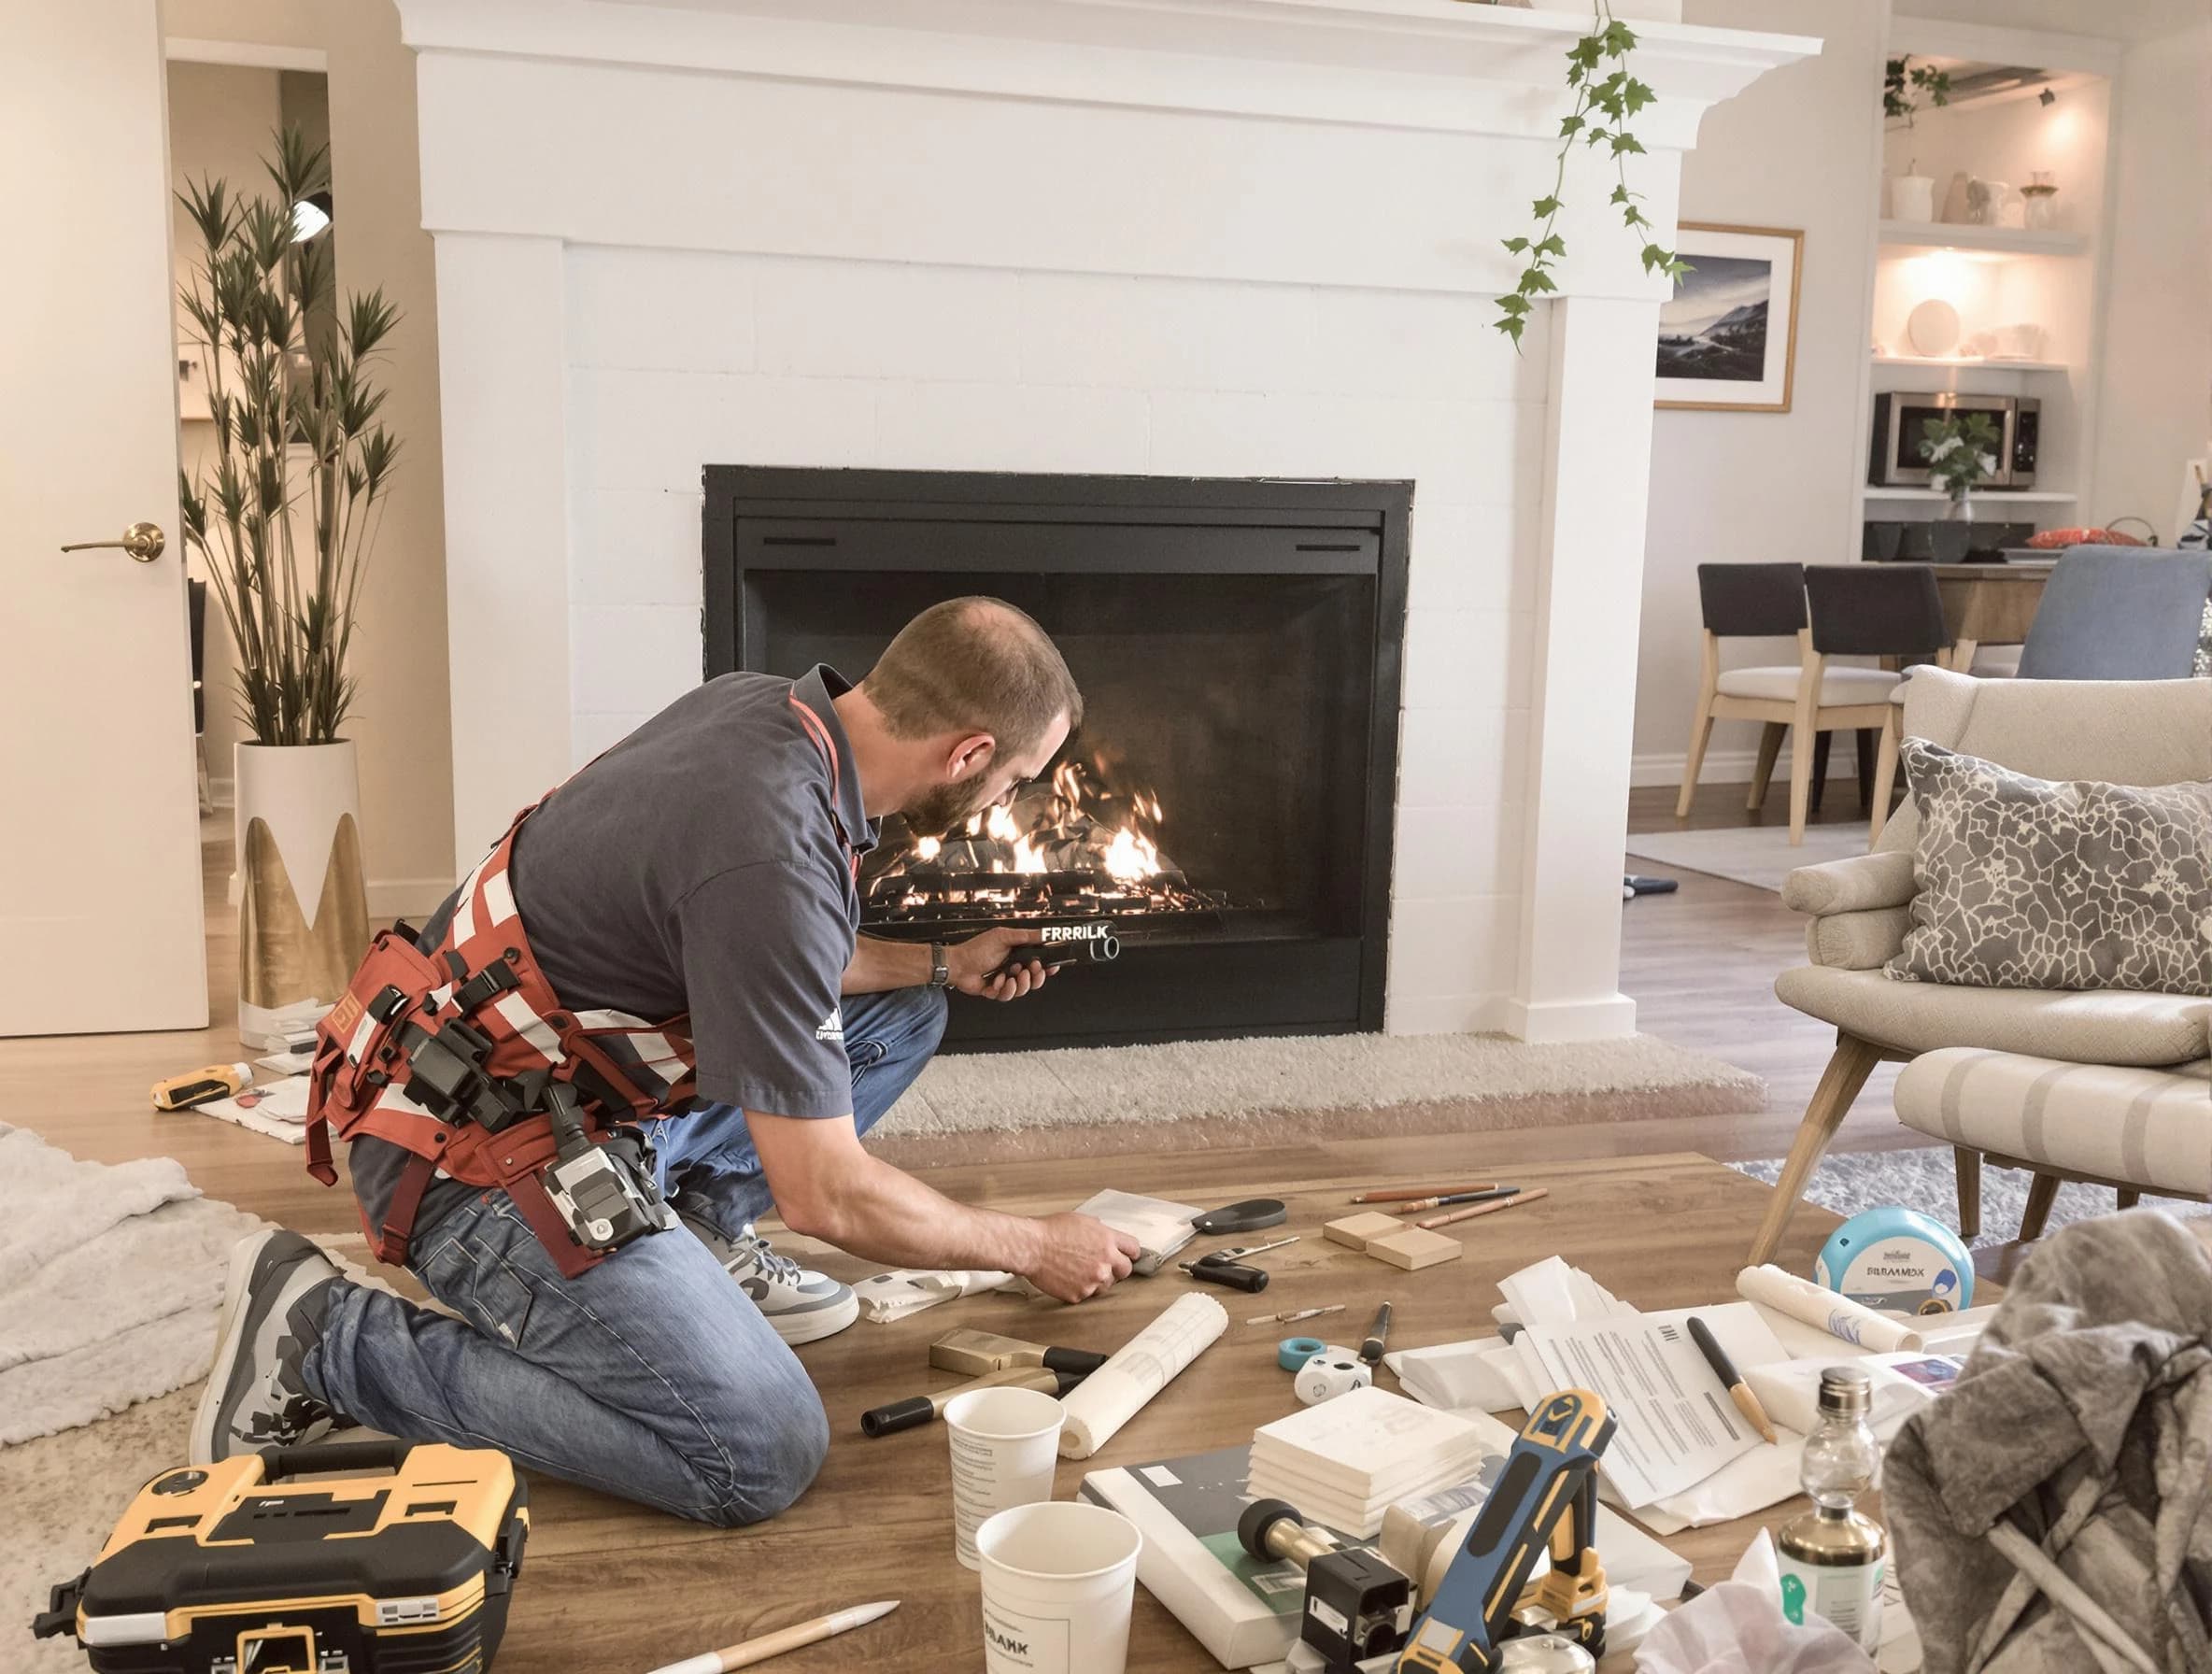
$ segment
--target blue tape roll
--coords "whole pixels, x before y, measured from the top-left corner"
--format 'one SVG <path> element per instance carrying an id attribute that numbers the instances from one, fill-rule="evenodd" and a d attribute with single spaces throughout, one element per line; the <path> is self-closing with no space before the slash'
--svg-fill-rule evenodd
<path id="1" fill-rule="evenodd" d="M 1300 1369 L 1312 1355 L 1323 1353 L 1326 1345 L 1319 1340 L 1307 1337 L 1295 1337 L 1279 1341 L 1277 1355 L 1279 1365 L 1283 1370 L 1295 1372 Z"/>

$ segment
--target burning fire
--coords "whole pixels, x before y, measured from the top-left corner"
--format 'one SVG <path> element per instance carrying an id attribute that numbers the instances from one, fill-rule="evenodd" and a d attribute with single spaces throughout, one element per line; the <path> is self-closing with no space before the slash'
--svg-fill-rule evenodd
<path id="1" fill-rule="evenodd" d="M 944 879 L 973 873 L 1060 878 L 1082 887 L 1125 888 L 1176 871 L 1159 851 L 1158 831 L 1166 817 L 1161 801 L 1148 788 L 1111 787 L 1099 765 L 1066 761 L 1055 770 L 1048 786 L 1032 787 L 1009 802 L 975 812 L 950 837 L 915 837 L 879 876 L 911 875 L 917 867 Z"/>

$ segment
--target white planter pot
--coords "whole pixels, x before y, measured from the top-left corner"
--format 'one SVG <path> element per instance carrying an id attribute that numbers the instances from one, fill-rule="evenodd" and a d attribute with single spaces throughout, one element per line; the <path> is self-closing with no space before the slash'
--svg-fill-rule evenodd
<path id="1" fill-rule="evenodd" d="M 1915 175 L 1894 177 L 1891 183 L 1891 216 L 1894 220 L 1928 223 L 1934 217 L 1933 192 L 1935 184 L 1934 177 Z"/>
<path id="2" fill-rule="evenodd" d="M 352 742 L 292 747 L 242 744 L 235 745 L 235 818 L 239 956 L 238 981 L 241 1041 L 271 1049 L 302 1031 L 296 1020 L 333 1004 L 368 945 L 368 922 L 359 830 L 360 799 L 356 751 Z"/>

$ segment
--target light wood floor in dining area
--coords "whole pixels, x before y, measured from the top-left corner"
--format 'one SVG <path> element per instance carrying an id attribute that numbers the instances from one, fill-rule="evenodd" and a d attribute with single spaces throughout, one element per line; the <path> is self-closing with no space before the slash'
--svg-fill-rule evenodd
<path id="1" fill-rule="evenodd" d="M 1231 1336 L 1099 1462 L 1120 1464 L 1232 1443 L 1283 1409 L 1267 1345 L 1289 1329 L 1244 1328 L 1244 1316 L 1323 1300 L 1347 1303 L 1330 1336 L 1358 1330 L 1381 1297 L 1398 1298 L 1398 1342 L 1444 1341 L 1485 1327 L 1496 1280 L 1524 1261 L 1560 1251 L 1637 1301 L 1662 1308 L 1724 1297 L 1764 1200 L 1764 1188 L 1699 1159 L 1780 1156 L 1831 1046 L 1832 1033 L 1772 999 L 1772 975 L 1802 956 L 1801 927 L 1771 893 L 1685 872 L 1680 893 L 1626 904 L 1624 988 L 1638 1000 L 1644 1029 L 1756 1071 L 1771 1085 L 1765 1110 L 1745 1115 L 1556 1127 L 1514 1132 L 1061 1162 L 986 1163 L 929 1171 L 932 1182 L 957 1198 L 1021 1212 L 1063 1207 L 1104 1185 L 1213 1202 L 1263 1192 L 1293 1196 L 1300 1243 L 1269 1259 L 1280 1279 L 1262 1298 L 1227 1293 Z M 797 1674 L 883 1661 L 928 1668 L 978 1667 L 974 1581 L 951 1562 L 942 1440 L 935 1433 L 861 1442 L 855 1423 L 862 1406 L 946 1382 L 925 1371 L 928 1315 L 895 1328 L 862 1325 L 802 1353 L 824 1393 L 837 1442 L 817 1489 L 785 1520 L 737 1535 L 692 1527 L 554 1482 L 535 1483 L 537 1525 L 503 1669 L 637 1670 L 869 1597 L 903 1596 L 907 1607 L 852 1644 L 825 1646 L 781 1663 Z M 205 1118 L 151 1114 L 145 1090 L 159 1076 L 242 1055 L 228 1025 L 194 1033 L 0 1042 L 0 1116 L 87 1158 L 175 1155 L 206 1193 L 312 1233 L 357 1233 L 350 1194 L 310 1183 L 296 1150 Z M 1465 1261 L 1406 1276 L 1321 1242 L 1317 1227 L 1357 1179 L 1420 1180 L 1438 1172 L 1547 1185 L 1551 1199 L 1479 1224 Z M 998 1303 L 967 1322 L 1028 1338 L 1110 1348 L 1173 1297 L 1156 1284 L 1126 1287 L 1099 1306 L 1049 1317 Z M 220 816 L 206 846 L 215 1015 L 233 1017 L 234 943 L 222 896 L 229 841 Z M 1211 1660 L 1141 1593 L 1131 1669 L 1198 1668 Z M 1749 1532 L 1733 1525 L 1680 1538 L 1703 1581 L 1724 1576 Z M 1865 1093 L 1839 1142 L 1873 1147 L 1900 1142 L 1883 1083 Z M 1798 1216 L 1781 1258 L 1803 1270 L 1835 1218 L 1812 1211 Z M 1691 824 L 1742 818 L 1740 787 L 1704 791 Z M 1637 820 L 1672 827 L 1671 791 L 1637 793 Z M 1829 816 L 1857 818 L 1853 798 L 1831 790 Z M 849 1278 L 865 1269 L 832 1254 L 820 1264 Z M 1081 1469 L 1066 1466 L 1058 1493 L 1072 1494 Z"/>

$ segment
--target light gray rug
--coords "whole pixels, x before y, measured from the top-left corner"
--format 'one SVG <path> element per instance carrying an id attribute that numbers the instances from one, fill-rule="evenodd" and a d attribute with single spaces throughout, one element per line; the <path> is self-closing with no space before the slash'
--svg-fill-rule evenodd
<path id="1" fill-rule="evenodd" d="M 1572 1044 L 1533 1045 L 1496 1035 L 1354 1034 L 938 1057 L 871 1137 L 886 1155 L 915 1163 L 1200 1148 L 1296 1138 L 1503 1129 L 1555 1121 L 1744 1113 L 1764 1107 L 1765 1083 L 1746 1071 L 1648 1036 Z"/>
<path id="2" fill-rule="evenodd" d="M 1816 1169 L 1806 1199 L 1844 1216 L 1895 1204 L 1923 1212 L 1954 1232 L 1958 1227 L 1954 1154 L 1949 1146 L 1921 1149 L 1829 1154 Z M 2033 1175 L 1985 1163 L 1981 1182 L 1981 1233 L 1967 1241 L 1972 1248 L 1997 1245 L 2016 1239 Z M 2114 1212 L 2118 1204 L 2112 1188 L 2066 1182 L 2058 1191 L 2046 1230 Z M 2212 1205 L 2145 1194 L 2140 1202 L 2183 1218 L 2212 1216 Z M 1733 1163 L 1735 1170 L 1772 1185 L 1780 1177 L 1781 1158 Z"/>
<path id="3" fill-rule="evenodd" d="M 202 1196 L 174 1159 L 149 1158 L 116 1166 L 79 1161 L 22 1128 L 0 1129 L 0 1447 L 86 1424 L 202 1378 L 212 1359 L 214 1325 L 232 1246 L 261 1225 L 256 1218 Z"/>
<path id="4" fill-rule="evenodd" d="M 1627 856 L 1708 874 L 1779 893 L 1788 873 L 1798 867 L 1830 861 L 1865 853 L 1868 847 L 1867 822 L 1861 817 L 1843 824 L 1808 825 L 1802 845 L 1791 847 L 1785 815 L 1780 824 L 1636 834 L 1627 838 Z"/>

